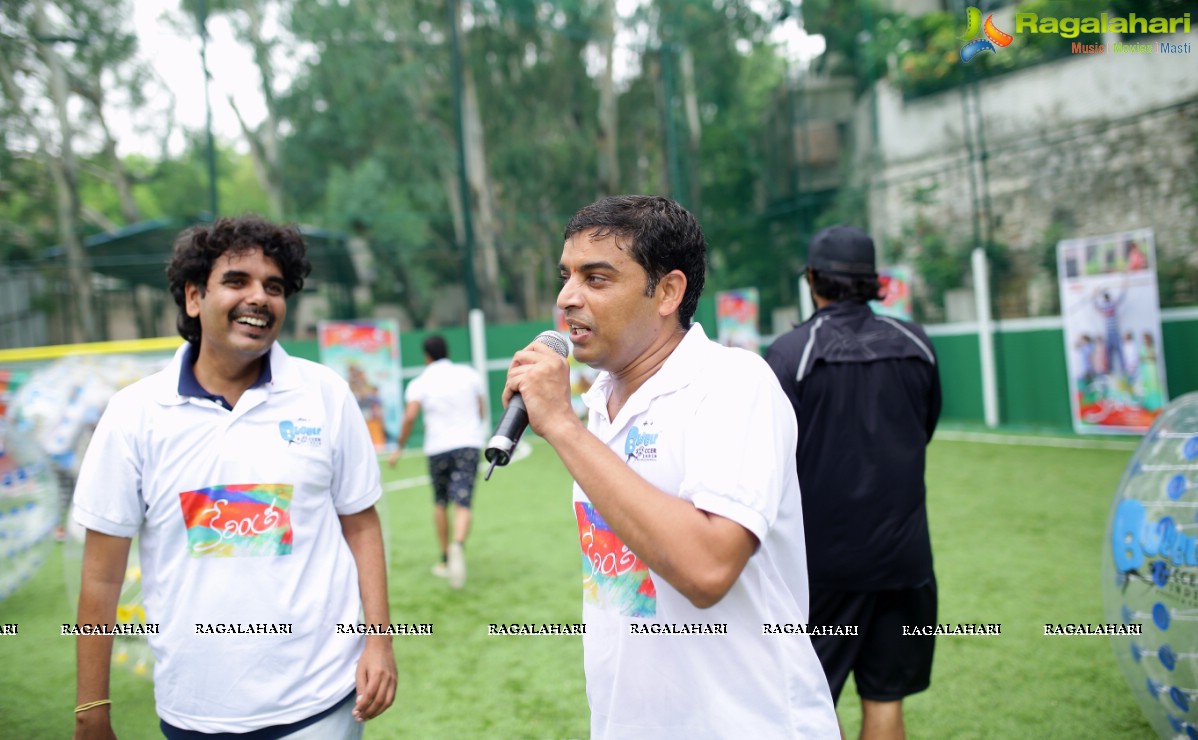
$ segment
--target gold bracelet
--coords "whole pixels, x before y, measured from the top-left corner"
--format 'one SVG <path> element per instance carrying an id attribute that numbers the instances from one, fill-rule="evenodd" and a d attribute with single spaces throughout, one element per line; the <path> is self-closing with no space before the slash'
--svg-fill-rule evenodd
<path id="1" fill-rule="evenodd" d="M 75 713 L 79 713 L 97 707 L 107 705 L 111 705 L 112 703 L 110 699 L 101 699 L 79 705 L 74 709 Z"/>

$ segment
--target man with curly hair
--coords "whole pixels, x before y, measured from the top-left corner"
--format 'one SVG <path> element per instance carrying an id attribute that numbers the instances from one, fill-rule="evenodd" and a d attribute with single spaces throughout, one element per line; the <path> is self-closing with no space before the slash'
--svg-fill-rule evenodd
<path id="1" fill-rule="evenodd" d="M 76 488 L 74 517 L 86 530 L 78 624 L 112 626 L 133 535 L 138 535 L 144 604 L 155 661 L 155 700 L 165 737 L 360 738 L 363 722 L 383 712 L 395 697 L 396 667 L 389 636 L 362 627 L 389 624 L 381 527 L 374 505 L 381 493 L 378 467 L 365 421 L 345 381 L 321 365 L 289 356 L 276 341 L 287 312 L 286 299 L 301 290 L 310 268 L 301 234 L 251 215 L 188 229 L 178 237 L 167 273 L 184 342 L 167 368 L 118 392 L 107 407 L 87 452 Z M 76 738 L 113 737 L 109 683 L 113 636 L 91 634 L 78 637 Z"/>

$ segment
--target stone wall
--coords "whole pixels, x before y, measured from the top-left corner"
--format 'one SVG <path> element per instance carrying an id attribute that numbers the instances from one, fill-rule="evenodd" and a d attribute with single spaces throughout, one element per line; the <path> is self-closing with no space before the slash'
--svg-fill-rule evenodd
<path id="1" fill-rule="evenodd" d="M 907 101 L 883 80 L 876 88 L 878 147 L 871 161 L 868 144 L 858 148 L 862 172 L 866 162 L 875 161 L 870 202 L 871 227 L 877 237 L 899 240 L 917 218 L 923 218 L 957 244 L 973 244 L 975 207 L 983 212 L 988 199 L 995 240 L 1008 246 L 1022 286 L 1043 289 L 1046 281 L 1035 274 L 1056 239 L 1151 227 L 1155 232 L 1159 266 L 1185 265 L 1198 284 L 1198 68 L 1198 40 L 1180 34 L 1152 38 L 1179 44 L 1190 42 L 1189 54 L 1110 54 L 1078 55 L 977 83 L 972 101 L 960 89 Z M 871 131 L 872 105 L 859 106 L 856 130 Z M 1035 313 L 1042 303 L 1029 294 L 1025 313 Z M 981 174 L 982 148 L 986 154 L 986 177 Z M 972 157 L 967 146 L 966 131 L 974 140 Z"/>

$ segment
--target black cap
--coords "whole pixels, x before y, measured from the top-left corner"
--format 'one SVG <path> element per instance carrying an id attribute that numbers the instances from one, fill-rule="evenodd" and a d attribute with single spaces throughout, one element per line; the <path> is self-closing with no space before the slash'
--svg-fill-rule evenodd
<path id="1" fill-rule="evenodd" d="M 856 227 L 845 225 L 835 225 L 819 231 L 811 240 L 808 258 L 808 268 L 820 272 L 847 275 L 860 275 L 867 276 L 876 275 L 875 254 L 875 245 L 870 236 Z"/>

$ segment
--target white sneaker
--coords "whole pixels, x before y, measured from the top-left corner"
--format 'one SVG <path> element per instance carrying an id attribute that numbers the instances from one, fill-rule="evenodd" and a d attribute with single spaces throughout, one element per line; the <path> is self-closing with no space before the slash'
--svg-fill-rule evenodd
<path id="1" fill-rule="evenodd" d="M 458 543 L 454 543 L 449 546 L 448 551 L 447 577 L 451 588 L 459 589 L 464 586 L 466 579 L 466 565 L 464 551 L 462 545 Z"/>
<path id="2" fill-rule="evenodd" d="M 442 578 L 447 578 L 449 574 L 448 567 L 445 562 L 439 562 L 431 567 L 431 573 L 435 576 Z"/>

